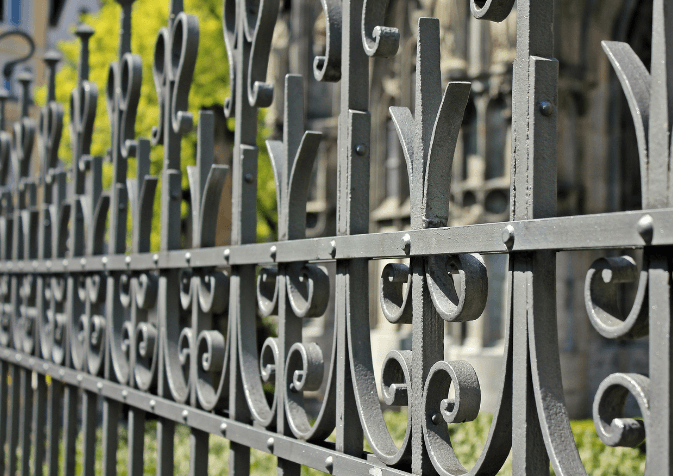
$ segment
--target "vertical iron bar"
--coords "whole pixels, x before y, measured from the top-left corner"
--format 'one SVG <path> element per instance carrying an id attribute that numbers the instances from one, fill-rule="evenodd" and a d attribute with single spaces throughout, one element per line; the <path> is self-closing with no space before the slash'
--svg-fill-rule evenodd
<path id="1" fill-rule="evenodd" d="M 671 346 L 671 272 L 670 258 L 673 250 L 669 248 L 655 248 L 650 254 L 649 277 L 649 322 L 650 330 L 649 335 L 650 387 L 650 409 L 652 418 L 647 430 L 647 472 L 653 474 L 670 474 L 672 468 L 673 442 L 670 401 L 673 388 L 673 372 L 672 368 L 673 350 Z"/>
<path id="2" fill-rule="evenodd" d="M 363 0 L 345 0 L 343 4 L 342 18 L 341 103 L 338 130 L 337 203 L 337 235 L 367 234 L 369 223 L 369 163 L 370 119 L 368 111 L 369 103 L 369 60 L 362 45 L 361 30 Z M 336 410 L 337 432 L 336 449 L 347 454 L 360 455 L 362 451 L 363 433 L 357 412 L 351 375 L 347 327 L 349 319 L 368 319 L 368 287 L 361 284 L 368 282 L 368 260 L 337 261 L 337 273 L 335 295 L 336 306 L 337 358 L 337 406 Z"/>
<path id="3" fill-rule="evenodd" d="M 144 411 L 137 409 L 129 409 L 128 426 L 128 466 L 129 476 L 143 476 L 144 464 L 144 435 L 146 415 Z"/>
<path id="4" fill-rule="evenodd" d="M 517 5 L 517 55 L 514 65 L 513 90 L 513 161 L 511 175 L 511 220 L 519 220 L 554 216 L 556 212 L 556 188 L 555 131 L 543 130 L 536 136 L 528 134 L 534 120 L 530 113 L 530 104 L 537 106 L 540 100 L 555 101 L 556 97 L 548 98 L 529 97 L 534 88 L 531 72 L 531 59 L 533 55 L 548 58 L 553 57 L 553 0 L 520 0 Z M 513 274 L 511 299 L 514 339 L 513 414 L 513 472 L 516 476 L 548 474 L 549 461 L 544 445 L 533 392 L 530 359 L 528 318 L 532 312 L 534 318 L 555 319 L 555 283 L 543 278 L 548 274 L 555 277 L 555 252 L 543 252 L 538 254 L 511 254 L 510 259 L 510 270 Z M 550 155 L 535 156 L 536 147 L 547 147 Z M 543 296 L 543 303 L 533 299 L 534 296 Z"/>
<path id="5" fill-rule="evenodd" d="M 189 476 L 208 476 L 208 460 L 209 438 L 209 434 L 200 430 L 192 429 L 189 437 L 190 453 L 190 457 Z"/>
<path id="6" fill-rule="evenodd" d="M 60 447 L 59 443 L 60 429 L 60 416 L 62 409 L 63 386 L 61 382 L 52 379 L 51 384 L 51 388 L 49 393 L 48 410 L 48 438 L 49 442 L 47 450 L 48 476 L 58 476 L 59 462 L 59 453 Z"/>
<path id="7" fill-rule="evenodd" d="M 77 427 L 77 419 L 78 389 L 69 385 L 65 385 L 64 396 L 63 442 L 63 475 L 75 475 Z"/>
<path id="8" fill-rule="evenodd" d="M 7 423 L 8 411 L 7 407 L 8 401 L 8 363 L 4 360 L 0 359 L 0 474 L 5 474 L 5 446 L 7 434 Z"/>
<path id="9" fill-rule="evenodd" d="M 33 412 L 34 430 L 33 437 L 34 451 L 33 462 L 34 468 L 32 473 L 36 476 L 43 476 L 43 467 L 45 460 L 45 439 L 46 435 L 45 430 L 47 426 L 47 385 L 45 375 L 36 373 L 36 389 L 34 395 L 34 405 Z"/>
<path id="10" fill-rule="evenodd" d="M 29 476 L 30 472 L 31 450 L 32 416 L 33 405 L 32 372 L 26 369 L 21 369 L 21 400 L 20 423 L 20 432 L 21 461 L 20 474 L 23 476 Z"/>
<path id="11" fill-rule="evenodd" d="M 237 17 L 238 30 L 236 58 L 235 110 L 236 124 L 234 143 L 234 155 L 232 163 L 232 220 L 231 243 L 235 245 L 256 242 L 257 149 L 256 145 L 257 125 L 257 109 L 250 106 L 247 93 L 248 87 L 248 66 L 251 60 L 251 44 L 246 38 L 242 22 L 246 7 L 241 3 L 237 10 Z M 254 325 L 256 318 L 256 279 L 255 266 L 233 266 L 231 270 L 230 285 L 229 326 L 230 351 L 229 370 L 229 418 L 248 423 L 251 418 L 240 373 L 238 329 L 241 325 Z M 229 472 L 230 476 L 245 476 L 249 475 L 250 455 L 250 448 L 237 443 L 230 442 Z M 253 180 L 245 179 L 252 176 Z"/>
<path id="12" fill-rule="evenodd" d="M 8 462 L 8 475 L 15 475 L 17 468 L 17 450 L 19 441 L 20 393 L 20 370 L 18 366 L 14 365 L 10 365 L 10 371 L 9 369 L 11 384 L 10 388 L 11 408 L 11 413 L 7 421 L 9 425 L 8 434 L 9 455 Z"/>
<path id="13" fill-rule="evenodd" d="M 83 476 L 94 476 L 95 472 L 96 446 L 96 422 L 97 400 L 97 396 L 94 392 L 83 391 L 82 417 L 83 449 Z"/>

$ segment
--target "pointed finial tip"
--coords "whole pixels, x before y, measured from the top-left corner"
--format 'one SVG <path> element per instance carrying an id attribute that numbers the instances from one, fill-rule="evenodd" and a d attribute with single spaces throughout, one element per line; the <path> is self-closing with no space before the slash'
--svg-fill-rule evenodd
<path id="1" fill-rule="evenodd" d="M 50 50 L 43 56 L 43 61 L 49 65 L 50 64 L 54 64 L 58 63 L 61 59 L 62 57 L 60 53 L 58 51 L 54 50 Z"/>
<path id="2" fill-rule="evenodd" d="M 92 27 L 87 24 L 83 23 L 79 24 L 75 31 L 75 34 L 79 37 L 83 39 L 87 39 L 95 33 L 95 31 Z"/>
<path id="3" fill-rule="evenodd" d="M 19 82 L 24 83 L 29 83 L 33 81 L 33 77 L 32 73 L 29 72 L 24 70 L 18 74 L 16 78 Z"/>

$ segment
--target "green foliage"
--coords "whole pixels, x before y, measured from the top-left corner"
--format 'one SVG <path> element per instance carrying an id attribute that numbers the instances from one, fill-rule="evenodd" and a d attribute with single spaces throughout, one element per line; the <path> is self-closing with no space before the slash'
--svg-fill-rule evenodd
<path id="1" fill-rule="evenodd" d="M 222 0 L 185 0 L 185 12 L 198 16 L 200 28 L 199 51 L 189 101 L 189 109 L 198 124 L 198 111 L 207 107 L 220 107 L 230 94 L 228 64 L 222 29 Z M 82 20 L 96 30 L 90 42 L 90 81 L 97 85 L 99 92 L 91 155 L 105 156 L 111 142 L 110 126 L 106 103 L 106 91 L 109 63 L 118 60 L 118 46 L 121 7 L 114 0 L 103 0 L 100 11 L 93 15 L 85 15 Z M 152 128 L 158 124 L 159 109 L 152 71 L 155 43 L 159 30 L 167 25 L 169 2 L 157 2 L 150 0 L 139 0 L 134 3 L 132 19 L 132 52 L 139 55 L 143 61 L 142 87 L 136 124 L 137 137 L 150 138 Z M 275 214 L 275 194 L 271 168 L 263 142 L 265 129 L 260 128 L 259 180 L 260 198 L 258 199 L 259 215 L 272 217 L 271 227 L 266 221 L 260 220 L 259 233 L 262 239 L 273 239 Z M 57 78 L 56 99 L 66 106 L 64 123 L 68 125 L 70 116 L 69 106 L 71 92 L 77 85 L 77 70 L 80 48 L 79 42 L 74 35 L 72 40 L 58 44 L 64 58 Z M 183 188 L 189 188 L 185 166 L 195 164 L 196 136 L 195 131 L 183 137 L 182 152 Z M 61 159 L 68 165 L 72 160 L 72 152 L 68 128 L 64 126 L 64 133 L 59 152 Z M 151 155 L 151 174 L 160 176 L 163 157 L 163 146 L 153 147 Z M 159 246 L 160 197 L 157 192 L 152 240 L 152 248 L 156 250 Z M 106 164 L 103 180 L 105 188 L 109 186 L 112 179 L 110 164 Z M 43 87 L 36 91 L 37 104 L 44 104 L 47 90 Z M 129 177 L 135 176 L 136 166 L 132 158 L 129 162 Z M 183 206 L 183 216 L 188 212 L 186 202 Z"/>

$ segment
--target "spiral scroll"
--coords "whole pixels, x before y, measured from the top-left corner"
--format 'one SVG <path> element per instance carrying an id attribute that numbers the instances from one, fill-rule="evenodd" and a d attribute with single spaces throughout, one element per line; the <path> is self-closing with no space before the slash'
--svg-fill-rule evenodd
<path id="1" fill-rule="evenodd" d="M 630 256 L 606 258 L 600 258 L 593 263 L 586 277 L 584 294 L 586 307 L 591 323 L 600 334 L 607 338 L 638 338 L 648 334 L 648 258 L 646 253 L 642 269 L 639 273 L 635 262 Z M 638 279 L 638 286 L 634 304 L 628 315 L 624 317 L 619 304 L 621 288 L 619 284 L 634 282 Z"/>

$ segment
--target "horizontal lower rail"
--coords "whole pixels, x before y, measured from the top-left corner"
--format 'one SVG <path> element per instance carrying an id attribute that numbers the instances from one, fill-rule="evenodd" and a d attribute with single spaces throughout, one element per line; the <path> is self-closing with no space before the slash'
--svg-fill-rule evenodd
<path id="1" fill-rule="evenodd" d="M 500 253 L 543 250 L 574 250 L 622 248 L 639 248 L 648 245 L 673 245 L 673 209 L 653 210 L 552 218 L 373 234 L 354 235 L 230 246 L 127 255 L 109 255 L 80 257 L 73 259 L 20 260 L 0 262 L 0 273 L 71 273 L 86 272 L 217 267 L 273 263 L 278 262 L 327 261 L 336 259 L 381 258 L 403 258 L 411 256 L 469 253 L 496 254 Z"/>
<path id="2" fill-rule="evenodd" d="M 7 362 L 50 377 L 66 385 L 97 393 L 103 397 L 121 402 L 144 411 L 205 432 L 223 437 L 233 442 L 335 475 L 374 474 L 383 476 L 408 475 L 406 472 L 386 467 L 378 463 L 373 455 L 367 454 L 367 458 L 347 455 L 331 449 L 275 433 L 166 399 L 73 369 L 60 366 L 21 352 L 0 346 L 0 359 Z"/>

